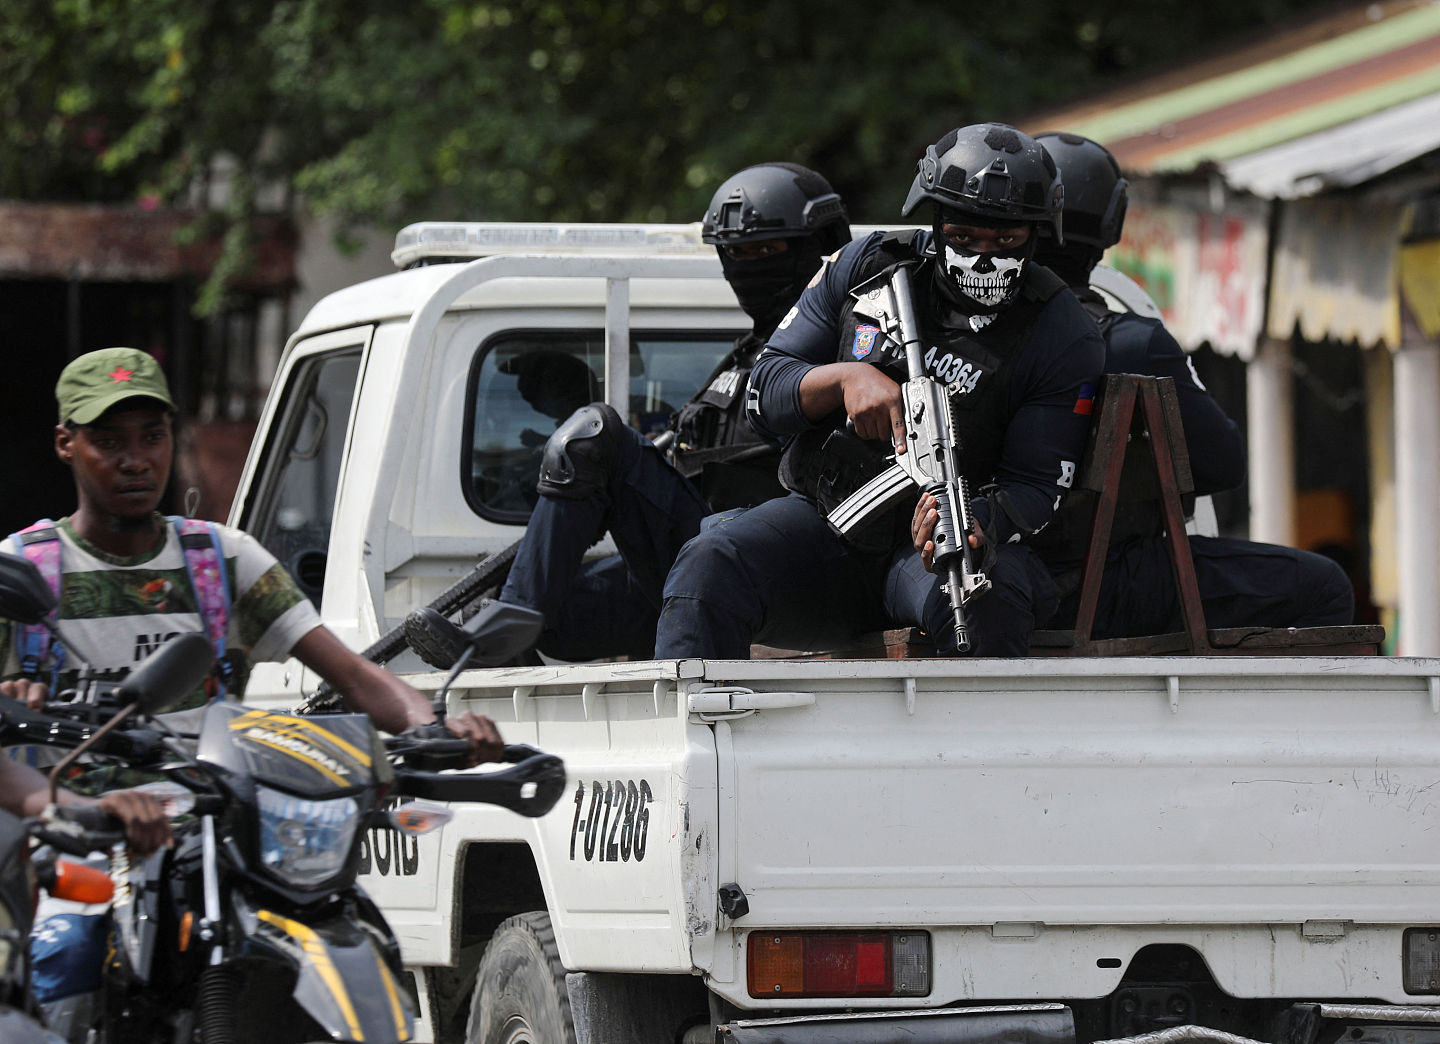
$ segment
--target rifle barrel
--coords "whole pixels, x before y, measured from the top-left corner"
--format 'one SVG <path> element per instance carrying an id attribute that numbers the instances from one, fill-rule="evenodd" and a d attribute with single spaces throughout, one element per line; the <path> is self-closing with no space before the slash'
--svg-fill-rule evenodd
<path id="1" fill-rule="evenodd" d="M 909 269 L 902 265 L 895 269 L 891 277 L 897 317 L 904 342 L 902 346 L 905 352 L 908 374 L 911 379 L 924 376 L 925 372 L 923 355 L 918 325 L 914 313 Z"/>

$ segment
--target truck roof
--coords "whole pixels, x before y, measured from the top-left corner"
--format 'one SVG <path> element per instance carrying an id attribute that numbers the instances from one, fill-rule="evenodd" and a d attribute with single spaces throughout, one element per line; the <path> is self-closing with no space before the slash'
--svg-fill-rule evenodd
<path id="1" fill-rule="evenodd" d="M 404 269 L 435 262 L 466 260 L 502 254 L 598 253 L 610 255 L 694 255 L 714 251 L 702 241 L 701 224 L 466 222 L 428 222 L 410 224 L 397 233 L 392 259 L 398 268 Z"/>
<path id="2" fill-rule="evenodd" d="M 707 278 L 632 280 L 629 299 L 633 308 L 718 308 L 738 311 L 734 295 L 725 282 L 713 246 L 703 243 L 699 224 L 460 222 L 422 222 L 407 226 L 398 232 L 392 259 L 403 270 L 340 289 L 320 300 L 304 318 L 290 340 L 324 331 L 368 323 L 407 319 L 455 274 L 457 267 L 491 258 L 527 256 L 614 258 L 698 258 L 712 261 Z M 516 307 L 604 307 L 606 290 L 604 275 L 591 278 L 509 277 L 502 281 L 484 282 L 456 300 L 455 308 Z M 852 226 L 856 239 L 877 230 L 878 226 Z"/>
<path id="3" fill-rule="evenodd" d="M 292 338 L 368 323 L 408 319 L 465 265 L 435 264 L 402 271 L 346 287 L 321 299 L 304 318 Z M 455 299 L 453 309 L 542 307 L 549 308 L 604 308 L 606 301 L 606 276 L 599 271 L 599 262 L 646 257 L 640 254 L 619 255 L 588 253 L 580 255 L 598 262 L 595 276 L 536 277 L 512 275 L 482 282 Z M 699 262 L 709 274 L 705 278 L 635 279 L 630 282 L 631 308 L 709 308 L 739 311 L 733 292 L 724 280 L 719 262 L 713 255 L 708 259 L 701 255 L 682 255 L 692 267 Z M 502 260 L 502 255 L 489 255 L 467 262 L 472 265 L 486 265 Z M 578 256 L 556 252 L 541 256 Z M 536 256 L 519 252 L 505 257 Z"/>

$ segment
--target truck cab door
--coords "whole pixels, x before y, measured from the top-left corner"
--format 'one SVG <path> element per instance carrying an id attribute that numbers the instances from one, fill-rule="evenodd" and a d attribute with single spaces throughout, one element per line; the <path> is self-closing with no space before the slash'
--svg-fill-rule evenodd
<path id="1" fill-rule="evenodd" d="M 374 328 L 366 326 L 309 338 L 289 355 L 276 383 L 280 393 L 270 397 L 241 482 L 231 520 L 261 543 L 290 573 L 304 594 L 320 607 L 334 522 L 335 502 L 349 454 L 355 398 Z M 282 663 L 255 663 L 246 690 L 246 702 L 292 705 L 298 700 L 302 675 L 301 665 L 293 659 Z"/>

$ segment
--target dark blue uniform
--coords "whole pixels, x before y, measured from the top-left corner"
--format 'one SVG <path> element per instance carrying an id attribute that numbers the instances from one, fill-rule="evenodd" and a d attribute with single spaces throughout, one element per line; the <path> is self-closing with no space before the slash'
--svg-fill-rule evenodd
<path id="1" fill-rule="evenodd" d="M 1189 540 L 1207 625 L 1213 628 L 1252 626 L 1319 626 L 1351 623 L 1353 616 L 1353 589 L 1342 568 L 1330 558 L 1293 548 L 1234 539 L 1191 536 Z M 1097 296 L 1083 290 L 1080 299 L 1099 321 L 1107 343 L 1105 372 L 1173 377 L 1197 495 L 1218 492 L 1238 486 L 1246 472 L 1245 450 L 1238 429 L 1200 382 L 1187 355 L 1159 321 L 1132 314 L 1109 314 Z M 1151 509 L 1146 518 L 1112 540 L 1097 607 L 1094 638 L 1115 638 L 1174 632 L 1182 626 L 1176 586 L 1157 510 Z M 1063 600 L 1053 626 L 1068 626 L 1075 616 L 1078 596 L 1071 594 Z M 1071 558 L 1078 560 L 1084 548 L 1073 548 Z"/>
<path id="2" fill-rule="evenodd" d="M 909 537 L 913 499 L 880 522 L 880 538 L 860 543 L 839 538 L 821 512 L 828 488 L 840 500 L 859 483 L 833 482 L 836 454 L 830 435 L 844 432 L 843 409 L 815 424 L 804 418 L 799 383 L 814 366 L 840 361 L 873 362 L 903 380 L 903 366 L 851 296 L 851 289 L 885 268 L 877 259 L 891 245 L 877 234 L 845 247 L 803 294 L 756 363 L 747 404 L 754 427 L 789 440 L 781 475 L 795 492 L 713 525 L 683 549 L 669 575 L 656 646 L 656 657 L 747 657 L 752 641 L 801 650 L 835 645 L 864 631 L 890 626 L 922 626 L 942 649 L 955 647 L 949 604 L 938 577 L 925 571 Z M 976 498 L 972 507 L 997 557 L 988 570 L 993 589 L 969 604 L 974 651 L 981 655 L 1024 655 L 1030 631 L 1052 613 L 1059 593 L 1044 564 L 1021 540 L 1043 528 L 1075 474 L 1087 431 L 1088 401 L 1103 364 L 1103 342 L 1075 298 L 1048 271 L 1031 265 L 1018 301 L 979 332 L 943 323 L 928 263 L 915 274 L 914 289 L 928 371 L 960 389 L 956 422 L 965 443 L 962 464 L 974 493 L 993 485 L 994 494 Z M 920 233 L 908 247 L 912 257 L 928 248 L 930 233 Z M 889 450 L 852 439 L 876 460 Z"/>
<path id="3" fill-rule="evenodd" d="M 546 624 L 538 647 L 549 655 L 570 661 L 622 655 L 643 659 L 651 656 L 664 579 L 682 545 L 699 531 L 701 519 L 712 511 L 744 506 L 783 492 L 775 478 L 778 444 L 754 435 L 743 418 L 743 405 L 750 368 L 762 342 L 747 334 L 708 378 L 702 391 L 679 413 L 672 428 L 676 433 L 674 467 L 646 436 L 621 424 L 614 427 L 618 445 L 603 486 L 580 497 L 557 497 L 541 493 L 499 600 L 540 610 Z M 609 531 L 621 554 L 586 562 L 584 553 Z"/>

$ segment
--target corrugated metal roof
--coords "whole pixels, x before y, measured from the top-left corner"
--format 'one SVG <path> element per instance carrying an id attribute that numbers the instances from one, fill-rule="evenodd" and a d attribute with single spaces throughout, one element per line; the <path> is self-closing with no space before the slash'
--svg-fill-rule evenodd
<path id="1" fill-rule="evenodd" d="M 1440 100 L 1440 1 L 1402 0 L 1356 8 L 1227 54 L 1223 59 L 1176 70 L 1142 83 L 1024 121 L 1027 130 L 1066 130 L 1106 143 L 1126 170 L 1135 173 L 1184 172 L 1211 162 L 1236 175 L 1236 184 L 1273 197 L 1303 195 L 1331 186 L 1358 184 L 1435 148 Z"/>
<path id="2" fill-rule="evenodd" d="M 1435 94 L 1283 144 L 1255 152 L 1220 165 L 1229 184 L 1263 197 L 1292 199 L 1359 185 L 1440 148 L 1440 91 Z"/>

